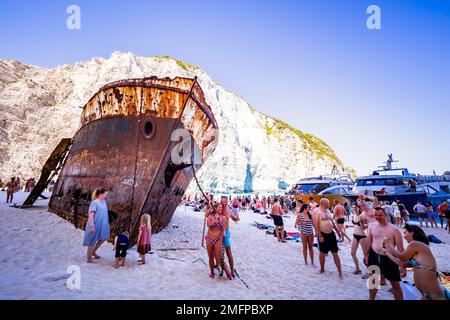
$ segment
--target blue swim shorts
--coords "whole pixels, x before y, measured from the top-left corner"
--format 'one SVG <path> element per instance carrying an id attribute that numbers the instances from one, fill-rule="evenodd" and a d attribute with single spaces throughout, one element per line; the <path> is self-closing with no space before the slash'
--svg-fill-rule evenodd
<path id="1" fill-rule="evenodd" d="M 227 229 L 225 232 L 224 246 L 227 247 L 225 248 L 231 247 L 230 233 L 230 229 Z"/>

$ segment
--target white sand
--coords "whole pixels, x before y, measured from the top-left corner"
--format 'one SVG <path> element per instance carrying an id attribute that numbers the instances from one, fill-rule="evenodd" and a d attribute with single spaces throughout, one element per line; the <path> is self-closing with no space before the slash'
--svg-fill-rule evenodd
<path id="1" fill-rule="evenodd" d="M 201 261 L 193 262 L 200 258 L 207 264 L 207 252 L 200 246 L 203 223 L 202 214 L 179 206 L 170 224 L 165 230 L 153 236 L 152 246 L 154 254 L 147 255 L 147 264 L 141 267 L 136 264 L 137 254 L 134 248 L 128 251 L 127 267 L 116 270 L 112 267 L 114 258 L 111 244 L 104 245 L 98 252 L 103 257 L 94 264 L 85 264 L 85 248 L 81 246 L 84 232 L 76 229 L 70 223 L 47 211 L 48 201 L 39 200 L 34 208 L 25 210 L 11 207 L 5 203 L 6 193 L 0 191 L 0 243 L 1 247 L 0 264 L 0 299 L 220 299 L 368 299 L 368 293 L 365 280 L 350 273 L 355 269 L 350 254 L 350 246 L 347 242 L 339 245 L 345 280 L 339 280 L 331 255 L 327 258 L 325 274 L 318 274 L 319 268 L 304 265 L 299 242 L 278 243 L 274 237 L 249 225 L 253 220 L 272 225 L 272 221 L 250 211 L 241 214 L 241 220 L 238 224 L 231 223 L 232 242 L 237 271 L 251 289 L 246 288 L 240 280 L 228 281 L 224 277 L 214 280 L 208 278 L 209 268 Z M 450 244 L 431 244 L 440 270 L 450 270 Z M 66 285 L 66 272 L 69 265 L 78 265 L 81 270 L 81 289 L 69 290 Z M 450 243 L 450 236 L 442 230 L 426 229 L 444 241 Z M 394 299 L 387 291 L 390 286 L 383 286 L 378 295 L 378 299 Z M 192 251 L 158 251 L 159 248 L 198 248 Z M 28 194 L 21 192 L 15 194 L 15 202 L 20 204 Z M 294 217 L 284 219 L 289 231 L 293 229 Z M 176 258 L 184 261 L 163 259 L 163 257 Z M 316 266 L 318 263 L 318 252 L 315 248 Z M 349 228 L 347 232 L 350 236 L 353 230 Z M 410 272 L 408 280 L 413 276 Z"/>

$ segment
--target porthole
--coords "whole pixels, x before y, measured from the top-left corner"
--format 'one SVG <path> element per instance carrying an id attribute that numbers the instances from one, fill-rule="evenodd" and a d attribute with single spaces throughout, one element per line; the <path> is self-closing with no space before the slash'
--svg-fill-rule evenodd
<path id="1" fill-rule="evenodd" d="M 143 121 L 142 129 L 142 133 L 145 138 L 148 139 L 152 139 L 155 134 L 155 126 L 153 121 L 149 119 L 147 119 Z"/>

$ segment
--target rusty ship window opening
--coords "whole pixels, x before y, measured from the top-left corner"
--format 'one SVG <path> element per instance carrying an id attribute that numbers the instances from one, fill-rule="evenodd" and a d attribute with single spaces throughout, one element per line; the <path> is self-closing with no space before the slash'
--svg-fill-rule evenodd
<path id="1" fill-rule="evenodd" d="M 74 193 L 73 197 L 75 200 L 79 200 L 80 199 L 81 191 L 83 190 L 79 189 L 76 189 Z"/>
<path id="2" fill-rule="evenodd" d="M 143 134 L 146 139 L 152 139 L 155 134 L 155 129 L 153 121 L 149 120 L 146 120 L 144 125 L 142 129 Z"/>
<path id="3" fill-rule="evenodd" d="M 187 164 L 176 165 L 170 162 L 167 166 L 164 172 L 165 184 L 166 188 L 170 188 L 172 182 L 174 177 L 175 177 L 176 172 L 190 166 L 191 165 Z"/>

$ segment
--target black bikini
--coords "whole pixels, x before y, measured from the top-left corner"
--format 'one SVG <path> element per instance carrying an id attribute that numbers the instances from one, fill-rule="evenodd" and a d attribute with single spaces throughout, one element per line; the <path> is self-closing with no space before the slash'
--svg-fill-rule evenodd
<path id="1" fill-rule="evenodd" d="M 367 236 L 365 235 L 359 235 L 353 234 L 353 236 L 358 242 L 362 239 L 367 238 Z M 361 227 L 362 227 L 361 225 L 361 221 L 359 221 L 355 223 L 353 219 L 352 218 L 352 223 L 355 225 L 357 225 Z"/>

